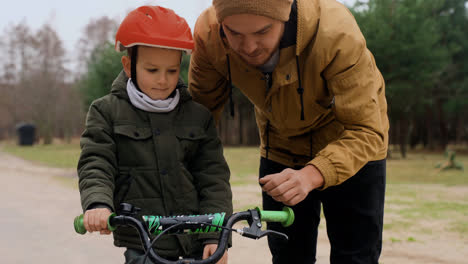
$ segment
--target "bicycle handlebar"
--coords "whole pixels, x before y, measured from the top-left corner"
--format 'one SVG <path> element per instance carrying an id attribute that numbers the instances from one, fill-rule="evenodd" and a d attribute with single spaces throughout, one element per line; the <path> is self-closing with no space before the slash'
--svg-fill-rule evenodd
<path id="1" fill-rule="evenodd" d="M 229 232 L 234 231 L 246 237 L 257 239 L 267 235 L 278 235 L 288 239 L 285 234 L 270 230 L 261 230 L 262 225 L 260 221 L 271 222 L 279 222 L 286 227 L 291 225 L 294 221 L 294 214 L 291 208 L 286 207 L 281 211 L 263 211 L 258 208 L 235 213 L 224 222 L 224 213 L 207 214 L 207 215 L 163 217 L 159 216 L 143 216 L 143 222 L 133 217 L 138 210 L 134 207 L 128 204 L 122 204 L 122 207 L 127 209 L 123 211 L 121 215 L 112 214 L 108 219 L 108 229 L 113 231 L 120 226 L 130 226 L 137 229 L 145 252 L 149 251 L 148 253 L 151 260 L 158 264 L 180 264 L 184 263 L 201 264 L 210 264 L 215 263 L 222 257 L 227 246 L 227 242 L 229 237 Z M 174 230 L 190 230 L 189 232 L 203 233 L 206 232 L 221 232 L 217 249 L 209 258 L 202 260 L 182 259 L 175 261 L 169 261 L 159 256 L 152 247 L 150 238 L 150 234 L 156 235 L 170 228 L 174 228 Z M 85 234 L 86 230 L 84 226 L 83 214 L 74 218 L 74 227 L 76 232 L 80 234 Z M 250 226 L 242 229 L 231 229 L 235 223 L 246 220 Z"/>

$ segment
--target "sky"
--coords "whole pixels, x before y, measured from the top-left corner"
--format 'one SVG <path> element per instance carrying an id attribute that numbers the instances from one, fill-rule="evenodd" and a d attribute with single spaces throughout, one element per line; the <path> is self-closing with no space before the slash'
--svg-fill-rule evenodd
<path id="1" fill-rule="evenodd" d="M 78 1 L 58 0 L 7 0 L 2 2 L 2 8 L 0 8 L 0 36 L 4 34 L 7 27 L 25 21 L 34 32 L 46 23 L 50 23 L 57 32 L 63 42 L 68 54 L 72 57 L 73 51 L 85 27 L 91 20 L 106 16 L 114 18 L 118 21 L 122 21 L 126 14 L 137 7 L 143 5 L 158 5 L 173 9 L 176 13 L 185 18 L 192 29 L 199 14 L 205 9 L 211 5 L 212 0 L 121 0 L 82 0 Z M 355 0 L 338 0 L 347 4 L 351 4 Z"/>

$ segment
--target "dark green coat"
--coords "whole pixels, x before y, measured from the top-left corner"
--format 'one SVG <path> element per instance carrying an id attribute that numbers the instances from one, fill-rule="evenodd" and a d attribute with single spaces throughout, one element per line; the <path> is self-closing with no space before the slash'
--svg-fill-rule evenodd
<path id="1" fill-rule="evenodd" d="M 127 78 L 122 71 L 112 85 L 111 93 L 93 102 L 87 115 L 86 128 L 81 139 L 81 156 L 78 164 L 79 186 L 83 211 L 96 204 L 106 204 L 119 214 L 119 204 L 123 202 L 130 203 L 142 209 L 139 215 L 182 215 L 224 212 L 228 215 L 232 214 L 232 195 L 229 182 L 230 173 L 224 157 L 221 143 L 217 135 L 214 121 L 209 111 L 199 104 L 192 101 L 185 85 L 179 83 L 177 87 L 181 95 L 179 105 L 170 113 L 151 113 L 137 109 L 130 102 L 126 90 Z M 214 234 L 171 235 L 163 237 L 155 244 L 160 253 L 169 256 L 189 255 L 200 250 L 204 239 L 218 237 Z M 114 233 L 114 244 L 120 247 L 141 248 L 137 233 L 132 228 L 119 228 Z"/>

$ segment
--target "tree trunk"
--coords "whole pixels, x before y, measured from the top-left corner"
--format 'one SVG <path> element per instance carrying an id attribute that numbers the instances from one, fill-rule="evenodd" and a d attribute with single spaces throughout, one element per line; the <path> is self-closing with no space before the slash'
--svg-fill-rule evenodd
<path id="1" fill-rule="evenodd" d="M 406 159 L 407 155 L 407 146 L 409 131 L 409 123 L 407 119 L 405 118 L 401 118 L 403 119 L 399 120 L 399 126 L 400 130 L 399 135 L 400 136 L 399 140 L 401 157 L 404 159 Z"/>
<path id="2" fill-rule="evenodd" d="M 459 114 L 457 114 L 456 123 L 455 140 L 455 144 L 457 144 L 458 145 L 463 143 L 464 133 L 464 120 L 463 115 Z"/>
<path id="3" fill-rule="evenodd" d="M 43 131 L 43 139 L 44 139 L 43 143 L 44 145 L 48 145 L 52 144 L 53 138 L 53 129 L 51 129 L 51 126 L 47 124 L 44 128 Z"/>
<path id="4" fill-rule="evenodd" d="M 425 124 L 425 128 L 427 135 L 427 141 L 426 145 L 429 150 L 434 150 L 435 148 L 435 141 L 433 125 L 433 121 L 434 117 L 433 112 L 431 106 L 427 106 L 426 109 Z"/>
<path id="5" fill-rule="evenodd" d="M 447 121 L 445 118 L 443 110 L 443 101 L 440 99 L 438 99 L 437 102 L 437 108 L 439 121 L 440 137 L 439 144 L 442 149 L 446 149 L 446 147 L 448 144 L 448 130 Z"/>

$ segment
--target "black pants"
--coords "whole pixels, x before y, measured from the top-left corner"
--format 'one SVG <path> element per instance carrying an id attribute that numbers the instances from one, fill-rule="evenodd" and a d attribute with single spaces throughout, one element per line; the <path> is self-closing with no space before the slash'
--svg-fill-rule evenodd
<path id="1" fill-rule="evenodd" d="M 286 228 L 278 223 L 269 223 L 266 228 L 285 233 L 290 237 L 288 241 L 272 236 L 267 237 L 274 264 L 310 264 L 316 262 L 316 250 L 318 227 L 320 220 L 321 204 L 325 214 L 327 231 L 331 246 L 330 260 L 331 264 L 377 264 L 381 252 L 382 242 L 383 220 L 386 177 L 386 160 L 368 162 L 358 173 L 340 185 L 327 188 L 323 191 L 311 191 L 305 200 L 292 207 L 295 214 L 295 222 L 291 226 Z M 260 177 L 279 172 L 288 167 L 261 157 L 260 168 Z M 281 210 L 284 205 L 272 199 L 272 197 L 263 192 L 263 210 Z"/>

